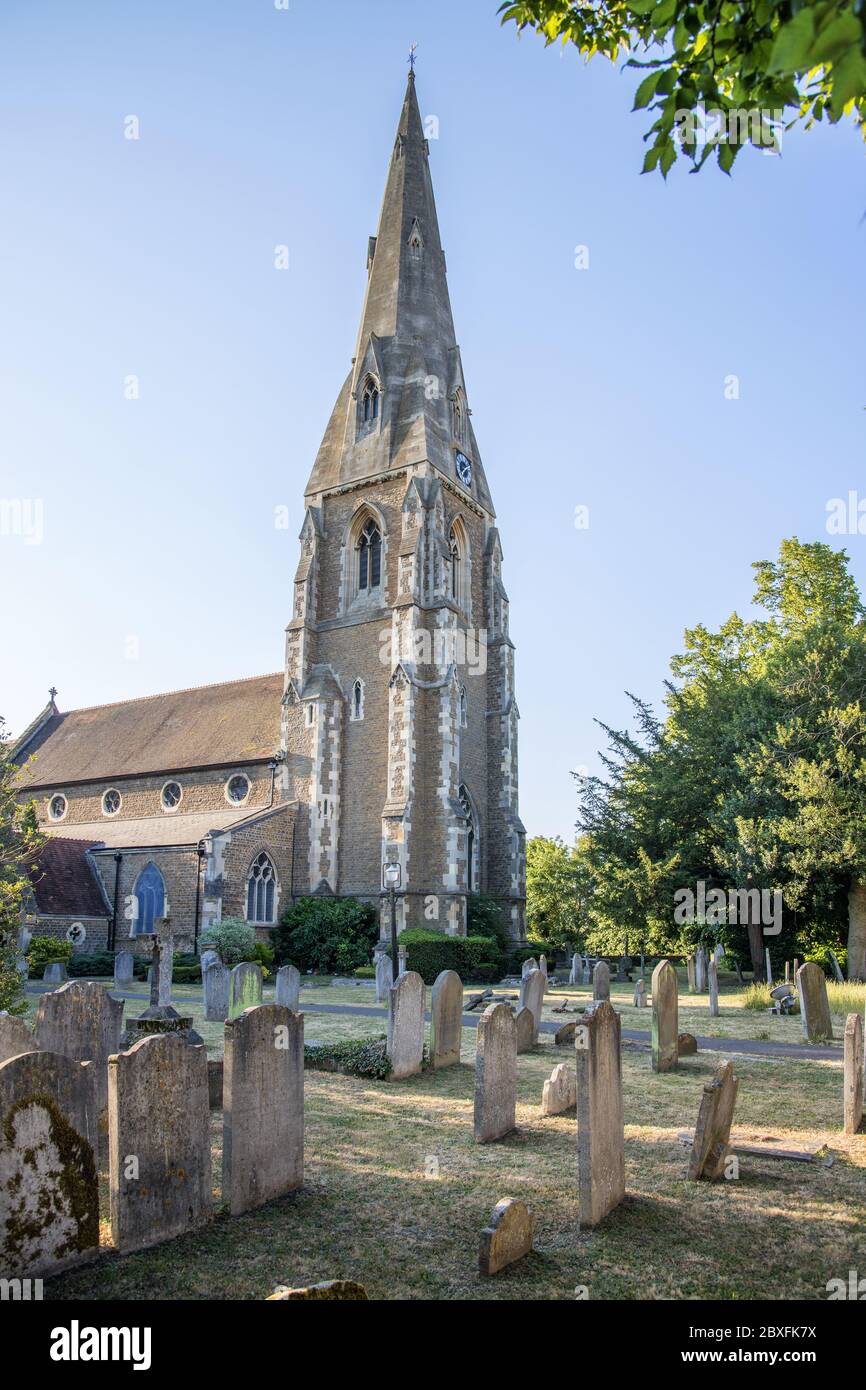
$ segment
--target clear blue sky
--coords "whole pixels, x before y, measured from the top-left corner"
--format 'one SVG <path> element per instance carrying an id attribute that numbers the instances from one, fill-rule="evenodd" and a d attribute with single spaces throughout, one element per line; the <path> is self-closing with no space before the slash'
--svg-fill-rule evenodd
<path id="1" fill-rule="evenodd" d="M 0 599 L 4 660 L 0 710 L 16 733 L 39 711 L 53 682 L 63 709 L 280 669 L 302 513 L 302 489 L 352 352 L 363 293 L 367 236 L 373 233 L 405 81 L 407 45 L 417 40 L 420 107 L 440 121 L 431 159 L 457 329 L 479 441 L 503 536 L 521 714 L 521 809 L 529 833 L 572 835 L 576 801 L 569 768 L 597 766 L 595 715 L 614 725 L 628 721 L 626 688 L 655 700 L 684 627 L 749 608 L 752 561 L 772 556 L 785 535 L 847 544 L 862 585 L 866 538 L 826 536 L 826 500 L 866 486 L 864 357 L 866 158 L 853 127 L 787 135 L 781 160 L 744 152 L 730 181 L 718 172 L 639 177 L 645 114 L 630 115 L 633 75 L 499 28 L 495 0 L 292 1 L 286 13 L 267 0 L 40 0 L 4 0 L 0 22 L 0 303 L 0 497 L 43 500 L 42 544 L 0 535 Z M 290 247 L 290 270 L 273 269 L 274 245 Z M 590 506 L 589 530 L 574 529 L 575 506 Z M 290 507 L 290 529 L 274 529 L 274 507 Z M 574 269 L 575 245 L 589 246 L 589 270 Z M 727 375 L 739 376 L 740 400 L 724 399 Z M 124 139 L 126 116 L 139 117 L 140 140 Z M 124 379 L 139 377 L 140 400 L 124 399 Z"/>

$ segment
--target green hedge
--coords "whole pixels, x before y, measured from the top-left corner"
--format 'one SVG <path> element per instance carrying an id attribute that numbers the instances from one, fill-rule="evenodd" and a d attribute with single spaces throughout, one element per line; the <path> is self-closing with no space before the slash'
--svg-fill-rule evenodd
<path id="1" fill-rule="evenodd" d="M 67 962 L 67 974 L 70 978 L 83 977 L 114 977 L 114 953 L 110 952 L 75 953 Z"/>
<path id="2" fill-rule="evenodd" d="M 385 1080 L 390 1076 L 391 1068 L 386 1049 L 386 1040 L 384 1036 L 376 1039 L 357 1040 L 329 1043 L 322 1047 L 304 1046 L 304 1064 L 307 1069 L 329 1071 L 366 1078 Z"/>
<path id="3" fill-rule="evenodd" d="M 493 938 L 476 936 L 454 937 L 424 928 L 415 928 L 402 931 L 398 938 L 398 945 L 407 947 L 407 969 L 419 972 L 427 985 L 434 983 L 440 972 L 447 969 L 456 971 L 463 980 L 479 978 L 478 971 L 492 969 L 498 973 L 497 944 Z"/>
<path id="4" fill-rule="evenodd" d="M 301 899 L 288 909 L 280 924 L 271 931 L 277 966 L 290 961 L 303 973 L 310 971 L 326 974 L 350 975 L 356 968 L 370 964 L 373 947 L 378 936 L 378 919 L 376 906 L 350 897 L 310 896 Z"/>

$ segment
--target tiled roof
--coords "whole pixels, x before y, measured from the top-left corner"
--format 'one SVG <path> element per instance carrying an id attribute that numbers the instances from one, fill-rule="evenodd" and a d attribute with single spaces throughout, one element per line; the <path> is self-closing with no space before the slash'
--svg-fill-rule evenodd
<path id="1" fill-rule="evenodd" d="M 247 679 L 190 689 L 52 715 L 29 743 L 20 746 L 22 762 L 35 753 L 35 762 L 21 770 L 17 779 L 18 786 L 62 786 L 68 783 L 216 765 L 232 765 L 271 757 L 279 747 L 283 675 L 276 673 Z"/>
<path id="2" fill-rule="evenodd" d="M 242 811 L 230 809 L 182 815 L 174 814 L 123 820 L 113 818 L 95 822 L 45 827 L 52 838 L 58 840 L 86 836 L 113 850 L 127 848 L 173 845 L 195 845 L 211 830 L 222 830 L 255 817 L 257 809 L 247 807 Z"/>
<path id="3" fill-rule="evenodd" d="M 41 848 L 38 858 L 31 869 L 31 878 L 38 913 L 45 915 L 72 915 L 104 917 L 108 915 L 108 910 L 93 869 L 87 858 L 87 850 L 93 847 L 93 841 L 80 838 L 49 838 Z"/>

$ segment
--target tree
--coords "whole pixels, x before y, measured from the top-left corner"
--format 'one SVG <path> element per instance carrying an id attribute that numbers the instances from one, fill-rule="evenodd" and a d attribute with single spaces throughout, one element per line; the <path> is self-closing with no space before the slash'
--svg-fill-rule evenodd
<path id="1" fill-rule="evenodd" d="M 32 893 L 31 872 L 44 837 L 39 833 L 33 803 L 21 806 L 12 783 L 19 769 L 10 756 L 11 746 L 6 734 L 5 722 L 0 716 L 0 1009 L 16 1010 L 21 991 L 21 977 L 18 966 L 21 954 L 18 945 L 22 914 Z"/>
<path id="2" fill-rule="evenodd" d="M 808 128 L 825 119 L 832 124 L 850 114 L 866 132 L 866 7 L 859 0 L 624 0 L 508 0 L 499 7 L 503 22 L 537 31 L 549 46 L 557 41 L 574 44 L 587 60 L 598 54 L 645 72 L 635 94 L 634 110 L 646 108 L 656 117 L 643 140 L 650 141 L 642 172 L 657 168 L 665 178 L 679 153 L 689 160 L 695 173 L 714 152 L 720 168 L 728 174 L 743 144 L 779 150 L 781 128 L 801 124 Z"/>
<path id="3" fill-rule="evenodd" d="M 576 850 L 565 845 L 561 838 L 533 837 L 526 844 L 526 904 L 528 935 L 557 946 L 580 942 L 586 928 L 585 903 L 586 882 L 585 871 Z"/>

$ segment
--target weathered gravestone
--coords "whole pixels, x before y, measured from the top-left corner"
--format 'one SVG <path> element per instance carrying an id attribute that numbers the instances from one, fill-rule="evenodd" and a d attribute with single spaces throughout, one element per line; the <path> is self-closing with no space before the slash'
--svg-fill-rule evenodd
<path id="1" fill-rule="evenodd" d="M 94 1089 L 98 1115 L 104 1124 L 108 1090 L 107 1069 L 109 1056 L 120 1049 L 123 1023 L 124 1000 L 113 997 L 103 986 L 92 982 L 76 980 L 40 997 L 36 1017 L 36 1039 L 41 1050 L 60 1054 L 81 1061 L 92 1061 L 94 1065 Z"/>
<path id="2" fill-rule="evenodd" d="M 459 975 L 451 970 L 444 970 L 437 977 L 432 990 L 430 1048 L 430 1066 L 435 1069 L 459 1064 L 462 1032 L 463 987 Z"/>
<path id="3" fill-rule="evenodd" d="M 538 962 L 533 958 L 529 958 L 523 962 L 521 969 L 521 977 L 524 978 L 533 970 L 538 969 Z"/>
<path id="4" fill-rule="evenodd" d="M 229 1017 L 230 971 L 218 960 L 208 965 L 203 974 L 203 986 L 205 1017 L 206 1021 L 223 1022 Z"/>
<path id="5" fill-rule="evenodd" d="M 57 986 L 62 984 L 67 981 L 67 972 L 65 963 L 61 962 L 51 962 L 44 967 L 43 980 L 46 985 L 52 985 Z"/>
<path id="6" fill-rule="evenodd" d="M 407 963 L 407 950 L 405 946 L 398 947 L 398 976 L 406 973 Z"/>
<path id="7" fill-rule="evenodd" d="M 130 1251 L 178 1236 L 207 1222 L 213 1202 L 207 1054 L 203 1046 L 190 1044 L 176 1033 L 147 1036 L 129 1050 L 111 1057 L 109 1064 L 109 1153 L 111 1229 L 113 1242 L 120 1251 Z"/>
<path id="8" fill-rule="evenodd" d="M 838 960 L 833 952 L 829 950 L 828 954 L 836 982 L 841 983 L 845 983 L 845 978 Z"/>
<path id="9" fill-rule="evenodd" d="M 709 1014 L 713 1017 L 719 1017 L 719 1004 L 718 973 L 717 963 L 714 955 L 708 963 Z"/>
<path id="10" fill-rule="evenodd" d="M 797 987 L 800 1003 L 804 1033 L 808 1041 L 820 1041 L 832 1038 L 832 1025 L 825 978 L 822 968 L 814 962 L 805 962 L 797 971 Z"/>
<path id="11" fill-rule="evenodd" d="M 263 982 L 261 966 L 257 963 L 246 961 L 234 966 L 230 973 L 229 1019 L 238 1018 L 247 1008 L 259 1006 L 262 1002 L 262 992 Z"/>
<path id="12" fill-rule="evenodd" d="M 538 968 L 544 976 L 545 980 L 545 987 L 547 986 L 548 976 L 548 968 L 546 956 L 543 952 L 539 957 Z"/>
<path id="13" fill-rule="evenodd" d="M 130 984 L 134 977 L 134 971 L 135 957 L 132 951 L 122 951 L 115 954 L 114 965 L 114 976 L 115 984 L 120 985 Z"/>
<path id="14" fill-rule="evenodd" d="M 651 984 L 652 1008 L 652 1069 L 658 1073 L 676 1069 L 678 1062 L 678 984 L 675 969 L 668 960 L 658 962 L 653 972 Z"/>
<path id="15" fill-rule="evenodd" d="M 544 1081 L 542 1101 L 542 1114 L 546 1116 L 560 1114 L 576 1107 L 577 1091 L 576 1072 L 573 1064 L 559 1063 L 553 1070 L 550 1077 Z"/>
<path id="16" fill-rule="evenodd" d="M 52 1053 L 31 1051 L 0 1063 L 0 1269 L 3 1277 L 33 1277 L 53 1274 L 95 1256 L 99 1245 L 98 1182 L 95 1154 L 96 1120 L 93 1099 L 93 1064 Z"/>
<path id="17" fill-rule="evenodd" d="M 620 1018 L 608 1001 L 601 1001 L 586 1015 L 575 1036 L 579 1222 L 580 1228 L 595 1227 L 625 1196 L 624 1162 L 624 1124 L 620 1046 L 621 1032 Z"/>
<path id="18" fill-rule="evenodd" d="M 234 1216 L 301 1187 L 303 1180 L 304 1134 L 304 1016 L 278 1003 L 253 1007 L 226 1024 L 223 1091 L 223 1198 Z"/>
<path id="19" fill-rule="evenodd" d="M 390 990 L 393 984 L 393 963 L 390 955 L 386 952 L 378 952 L 375 961 L 376 977 L 376 999 L 378 1003 L 388 1002 L 390 995 Z"/>
<path id="20" fill-rule="evenodd" d="M 607 962 L 599 959 L 595 964 L 592 977 L 593 989 L 593 1000 L 598 1001 L 610 1000 L 610 971 Z"/>
<path id="21" fill-rule="evenodd" d="M 299 1010 L 300 978 L 300 972 L 293 964 L 286 964 L 276 971 L 276 1003 L 294 1011 Z"/>
<path id="22" fill-rule="evenodd" d="M 771 957 L 769 948 L 765 948 L 765 973 L 766 983 L 771 987 L 773 986 L 774 982 Z"/>
<path id="23" fill-rule="evenodd" d="M 37 1039 L 23 1019 L 12 1015 L 5 1011 L 0 1011 L 0 1064 L 23 1053 L 38 1050 Z"/>
<path id="24" fill-rule="evenodd" d="M 695 980 L 696 992 L 701 993 L 706 992 L 707 986 L 707 953 L 703 947 L 699 947 L 695 954 Z"/>
<path id="25" fill-rule="evenodd" d="M 532 1014 L 534 1023 L 533 1046 L 537 1041 L 539 1026 L 541 1022 L 543 1000 L 546 986 L 546 978 L 541 970 L 535 969 L 524 976 L 521 981 L 519 997 L 519 1009 L 528 1008 Z"/>
<path id="26" fill-rule="evenodd" d="M 844 1037 L 844 1133 L 855 1134 L 859 1132 L 862 1124 L 864 1108 L 864 1036 L 863 1019 L 859 1013 L 852 1013 L 847 1016 Z"/>
<path id="27" fill-rule="evenodd" d="M 633 1000 L 634 1007 L 639 1008 L 647 1008 L 646 987 L 645 982 L 643 978 L 639 978 L 635 985 Z"/>
<path id="28" fill-rule="evenodd" d="M 524 1053 L 531 1050 L 536 1045 L 536 1031 L 535 1016 L 530 1008 L 524 1006 L 519 1008 L 515 1016 L 515 1026 L 516 1048 L 517 1053 Z"/>
<path id="29" fill-rule="evenodd" d="M 569 976 L 569 984 L 576 985 L 580 983 L 581 967 L 581 956 L 576 953 L 571 956 L 571 964 Z"/>
<path id="30" fill-rule="evenodd" d="M 568 1021 L 560 1026 L 556 1031 L 554 1035 L 554 1043 L 556 1046 L 573 1045 L 575 1033 L 577 1025 L 576 1021 Z"/>
<path id="31" fill-rule="evenodd" d="M 679 1057 L 695 1055 L 698 1050 L 696 1038 L 688 1032 L 678 1034 L 677 1042 L 677 1051 Z"/>
<path id="32" fill-rule="evenodd" d="M 730 1132 L 739 1082 L 733 1073 L 733 1063 L 729 1061 L 720 1065 L 716 1075 L 705 1083 L 693 1143 L 688 1175 L 691 1180 L 717 1180 L 724 1177 L 726 1161 L 730 1152 Z"/>
<path id="33" fill-rule="evenodd" d="M 688 955 L 686 961 L 689 993 L 694 995 L 697 991 L 697 972 L 696 959 L 694 955 Z"/>
<path id="34" fill-rule="evenodd" d="M 504 1199 L 498 1203 L 493 1212 L 489 1224 L 481 1233 L 479 1256 L 479 1270 L 482 1276 L 493 1276 L 531 1251 L 533 1235 L 533 1219 L 524 1202 L 517 1199 Z"/>
<path id="35" fill-rule="evenodd" d="M 387 1034 L 387 1054 L 390 1060 L 392 1080 L 407 1077 L 420 1071 L 423 1061 L 424 1039 L 425 990 L 423 978 L 416 972 L 404 972 L 390 989 Z"/>
<path id="36" fill-rule="evenodd" d="M 474 1135 L 476 1142 L 483 1143 L 498 1140 L 515 1129 L 517 1064 L 516 1029 L 514 1016 L 506 1003 L 488 1005 L 478 1022 L 476 1041 L 476 1062 L 474 1100 Z"/>
<path id="37" fill-rule="evenodd" d="M 212 948 L 206 948 L 202 950 L 200 958 L 200 966 L 203 977 L 212 964 L 222 963 L 218 952 Z"/>
<path id="38" fill-rule="evenodd" d="M 181 1016 L 172 1004 L 172 983 L 174 939 L 170 916 L 155 919 L 152 961 L 148 974 L 150 990 L 150 1003 L 142 1014 L 128 1020 L 125 1041 L 130 1045 L 147 1036 L 175 1033 L 181 1035 L 189 1044 L 201 1044 L 202 1039 L 192 1027 L 192 1015 Z"/>

